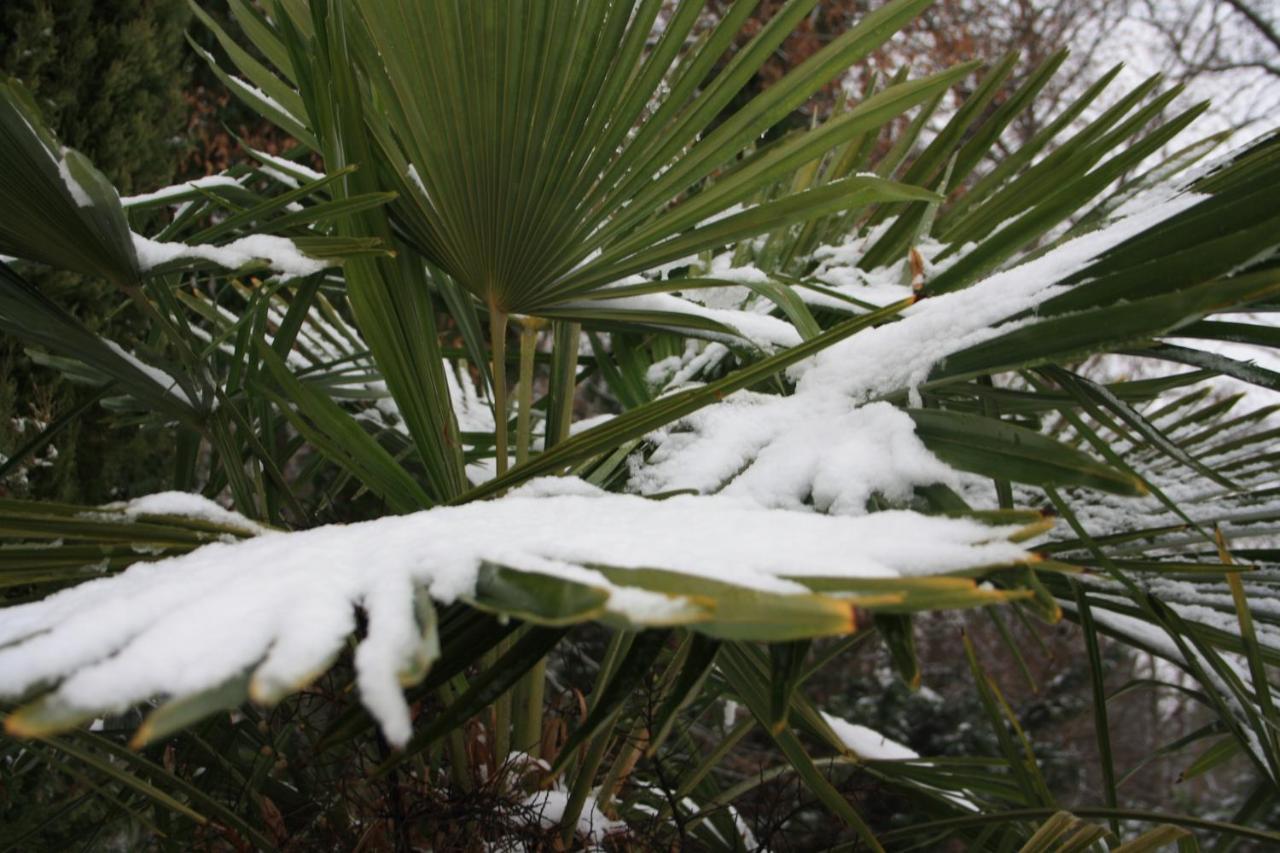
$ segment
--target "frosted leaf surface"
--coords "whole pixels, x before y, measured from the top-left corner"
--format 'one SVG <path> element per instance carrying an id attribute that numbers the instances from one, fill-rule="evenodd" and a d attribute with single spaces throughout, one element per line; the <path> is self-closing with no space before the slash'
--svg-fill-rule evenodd
<path id="1" fill-rule="evenodd" d="M 121 204 L 126 208 L 143 204 L 163 201 L 188 194 L 199 189 L 208 189 L 234 187 L 242 187 L 240 180 L 224 175 L 211 175 L 169 186 L 151 192 L 120 198 Z"/>
<path id="2" fill-rule="evenodd" d="M 768 315 L 751 311 L 710 307 L 668 294 L 646 294 L 595 300 L 589 303 L 568 303 L 565 308 L 606 309 L 613 311 L 656 312 L 707 319 L 734 330 L 744 339 L 763 349 L 793 346 L 801 342 L 800 334 L 790 323 Z"/>
<path id="3" fill-rule="evenodd" d="M 122 708 L 158 695 L 188 695 L 252 672 L 250 695 L 272 700 L 327 668 L 354 626 L 354 606 L 362 606 L 368 615 L 368 635 L 355 654 L 361 698 L 397 745 L 408 738 L 408 713 L 396 678 L 412 659 L 418 636 L 412 605 L 417 588 L 446 603 L 473 593 L 481 564 L 487 562 L 591 584 L 611 594 L 605 609 L 640 624 L 670 619 L 681 599 L 611 582 L 588 565 L 664 569 L 776 593 L 808 593 L 792 576 L 882 578 L 925 575 L 1026 560 L 1026 552 L 1006 540 L 1012 529 L 897 511 L 856 519 L 768 509 L 728 496 L 687 496 L 658 501 L 603 492 L 574 479 L 543 479 L 502 499 L 292 533 L 270 532 L 241 542 L 209 544 L 182 556 L 135 565 L 118 575 L 85 583 L 36 602 L 0 610 L 0 695 L 15 697 L 38 684 L 60 682 L 51 700 L 68 710 Z M 234 522 L 236 517 L 200 498 L 169 493 L 126 504 L 129 514 L 165 513 Z"/>
<path id="4" fill-rule="evenodd" d="M 910 760 L 920 758 L 919 753 L 865 726 L 852 723 L 829 713 L 822 712 L 822 717 L 846 748 L 865 760 Z"/>
<path id="5" fill-rule="evenodd" d="M 275 272 L 291 276 L 304 276 L 319 272 L 334 264 L 304 255 L 290 239 L 272 235 L 250 235 L 220 246 L 159 242 L 134 233 L 133 241 L 140 268 L 145 271 L 176 260 L 195 259 L 206 260 L 229 269 L 235 269 L 257 260 L 266 261 Z"/>
<path id="6" fill-rule="evenodd" d="M 126 517 L 134 519 L 150 515 L 163 515 L 190 518 L 206 521 L 253 535 L 269 532 L 269 529 L 237 512 L 228 510 L 198 494 L 176 491 L 169 491 L 150 495 L 124 502 L 106 505 L 108 509 L 121 509 Z"/>
<path id="7" fill-rule="evenodd" d="M 321 180 L 326 177 L 323 173 L 313 169 L 298 161 L 276 156 L 261 150 L 250 148 L 250 152 L 254 158 L 265 164 L 264 172 L 269 167 L 269 174 L 286 184 L 299 185 L 299 177 L 308 182 Z"/>
<path id="8" fill-rule="evenodd" d="M 93 207 L 92 199 L 70 170 L 67 158 L 68 149 L 63 148 L 61 157 L 57 159 L 57 163 L 59 174 L 76 204 L 80 207 Z"/>
<path id="9" fill-rule="evenodd" d="M 833 345 L 787 371 L 796 393 L 784 396 L 740 392 L 650 436 L 654 449 L 648 461 L 635 463 L 629 485 L 635 492 L 656 493 L 684 488 L 745 494 L 764 506 L 794 506 L 808 495 L 838 512 L 860 512 L 867 493 L 906 495 L 912 486 L 947 481 L 945 468 L 917 441 L 913 443 L 904 435 L 911 421 L 884 411 L 857 413 L 877 399 L 904 392 L 918 405 L 917 388 L 945 358 L 1025 324 L 1027 319 L 1009 320 L 1064 290 L 1057 284 L 1106 250 L 1199 201 L 1189 193 L 1146 208 L 1099 231 L 1071 240 L 1038 258 L 992 276 L 964 290 L 930 297 L 907 308 L 896 321 L 863 331 Z M 895 465 L 877 465 L 875 454 L 892 455 Z"/>
<path id="10" fill-rule="evenodd" d="M 113 341 L 102 339 L 103 343 L 120 357 L 126 360 L 134 367 L 146 375 L 169 394 L 187 406 L 191 406 L 192 402 L 188 395 L 178 384 L 176 379 L 160 369 L 142 361 Z"/>
<path id="11" fill-rule="evenodd" d="M 868 727 L 850 722 L 844 719 L 826 712 L 820 712 L 823 718 L 844 747 L 864 761 L 914 761 L 920 759 L 920 755 L 910 748 Z M 945 790 L 928 785 L 920 786 L 936 791 L 938 795 L 969 811 L 978 811 L 977 806 L 967 797 L 953 790 Z"/>
<path id="12" fill-rule="evenodd" d="M 252 100 L 256 99 L 283 114 L 292 118 L 295 122 L 300 121 L 281 104 L 265 92 L 242 79 L 238 77 L 232 76 L 228 78 L 233 88 L 242 92 Z"/>
<path id="13" fill-rule="evenodd" d="M 799 509 L 809 501 L 820 511 L 846 515 L 865 514 L 868 499 L 875 493 L 897 502 L 909 500 L 913 486 L 956 482 L 955 473 L 926 449 L 914 432 L 914 423 L 905 412 L 884 402 L 849 408 L 831 395 L 805 401 L 748 393 L 734 394 L 724 404 L 709 407 L 685 420 L 683 430 L 665 433 L 647 464 L 638 468 L 630 486 L 646 493 L 690 488 L 709 493 L 720 488 L 727 475 L 737 472 L 745 458 L 753 461 L 723 487 L 723 494 L 748 498 L 761 506 Z M 719 441 L 707 442 L 704 435 L 718 435 Z M 785 406 L 776 403 L 788 400 L 798 401 Z M 698 448 L 696 453 L 685 452 L 691 446 Z"/>

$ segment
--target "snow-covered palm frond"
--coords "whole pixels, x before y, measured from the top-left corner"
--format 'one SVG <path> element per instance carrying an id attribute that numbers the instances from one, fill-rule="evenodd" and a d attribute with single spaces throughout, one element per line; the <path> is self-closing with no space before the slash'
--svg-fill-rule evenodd
<path id="1" fill-rule="evenodd" d="M 1061 815 L 1005 702 L 967 640 L 963 659 L 1003 753 L 978 760 L 915 755 L 815 707 L 802 688 L 826 657 L 810 641 L 844 634 L 837 651 L 878 633 L 906 682 L 919 681 L 912 614 L 995 605 L 1022 615 L 1081 622 L 1094 680 L 1109 805 L 1080 815 L 1152 821 L 1119 808 L 1107 740 L 1098 633 L 1169 660 L 1213 716 L 1199 770 L 1243 753 L 1267 798 L 1280 775 L 1268 666 L 1280 660 L 1270 410 L 1241 416 L 1186 389 L 1220 375 L 1276 390 L 1277 374 L 1221 352 L 1223 343 L 1277 346 L 1264 324 L 1221 315 L 1273 310 L 1280 290 L 1280 138 L 1271 137 L 1179 178 L 1212 144 L 1147 164 L 1199 111 L 1157 121 L 1174 96 L 1153 79 L 1061 139 L 1110 79 L 1069 105 L 1024 149 L 982 174 L 990 147 L 1062 63 L 1056 54 L 1014 91 L 1003 90 L 1016 58 L 984 70 L 935 135 L 924 131 L 940 95 L 974 69 L 891 83 L 810 130 L 765 143 L 758 135 L 926 4 L 891 1 L 758 99 L 731 107 L 735 93 L 814 3 L 797 0 L 719 65 L 753 3 L 734 4 L 722 24 L 697 35 L 702 4 L 589 0 L 518 3 L 277 2 L 269 11 L 231 0 L 252 54 L 202 13 L 236 70 L 218 69 L 234 92 L 300 143 L 287 159 L 261 153 L 225 174 L 121 200 L 84 159 L 63 151 L 13 85 L 0 93 L 0 252 L 114 280 L 155 323 L 149 351 L 130 354 L 90 334 L 6 266 L 0 272 L 0 323 L 73 378 L 94 382 L 130 422 L 179 431 L 174 493 L 106 507 L 1 503 L 0 692 L 25 704 L 5 718 L 11 733 L 48 736 L 109 711 L 145 707 L 137 745 L 177 738 L 196 723 L 227 735 L 231 758 L 206 764 L 207 778 L 289 799 L 297 791 L 234 757 L 254 728 L 219 711 L 327 702 L 320 727 L 284 722 L 292 742 L 366 761 L 373 722 L 400 752 L 375 754 L 382 780 L 423 759 L 422 791 L 467 790 L 513 755 L 523 771 L 486 777 L 537 826 L 553 811 L 565 844 L 647 820 L 729 847 L 747 839 L 730 808 L 763 780 L 792 776 L 873 850 L 876 834 L 835 784 L 842 778 L 876 779 L 930 819 L 886 834 L 886 841 L 953 839 L 1008 848 L 1084 829 Z M 221 824 L 265 847 L 253 817 L 175 776 L 163 795 L 111 769 L 129 755 L 82 731 L 52 746 L 157 807 Z M 544 702 L 546 660 L 570 627 L 596 622 L 611 632 L 582 713 Z M 748 711 L 686 776 L 664 779 L 659 761 L 709 741 L 698 718 L 725 695 Z M 730 779 L 717 762 L 757 729 L 781 758 L 759 779 Z M 1097 355 L 1179 367 L 1131 380 L 1090 371 Z M 334 781 L 310 765 L 298 770 L 298 814 L 319 814 L 309 797 Z M 169 205 L 172 223 L 148 239 L 131 233 L 135 216 Z M 508 315 L 515 316 L 521 347 L 508 359 Z M 895 140 L 880 137 L 913 109 L 915 118 Z M 610 409 L 583 420 L 574 403 Z"/>
<path id="2" fill-rule="evenodd" d="M 141 563 L 120 574 L 8 610 L 0 634 L 0 692 L 13 698 L 47 683 L 61 686 L 7 720 L 9 732 L 35 734 L 166 694 L 179 704 L 238 680 L 256 701 L 274 703 L 326 669 L 354 629 L 357 609 L 365 611 L 366 637 L 355 653 L 361 697 L 392 743 L 402 746 L 412 733 L 408 709 L 400 685 L 425 675 L 439 649 L 433 620 L 414 612 L 419 589 L 444 605 L 461 599 L 488 611 L 554 627 L 596 618 L 629 630 L 683 625 L 722 639 L 792 640 L 855 631 L 854 609 L 910 611 L 914 596 L 945 589 L 955 607 L 1007 601 L 1008 594 L 979 588 L 972 576 L 1026 563 L 1034 557 L 1006 539 L 1026 533 L 1021 528 L 901 512 L 853 521 L 800 512 L 770 511 L 724 497 L 677 497 L 658 502 L 605 493 L 572 478 L 537 481 L 500 500 L 294 533 L 261 531 L 252 541 L 207 545 L 186 556 Z M 216 518 L 230 514 L 192 495 L 157 496 L 89 515 L 94 536 L 114 520 L 166 515 Z M 233 516 L 221 522 L 244 531 L 256 526 Z M 64 540 L 48 549 L 54 555 L 70 544 Z"/>

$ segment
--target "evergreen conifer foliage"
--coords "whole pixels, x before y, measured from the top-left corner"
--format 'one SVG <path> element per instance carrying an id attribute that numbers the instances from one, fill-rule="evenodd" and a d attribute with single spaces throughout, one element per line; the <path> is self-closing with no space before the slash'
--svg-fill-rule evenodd
<path id="1" fill-rule="evenodd" d="M 184 3 L 167 0 L 11 0 L 0 9 L 0 72 L 22 81 L 32 93 L 51 126 L 55 128 L 64 144 L 86 153 L 124 194 L 168 183 L 173 176 L 186 122 L 182 91 L 190 61 L 181 58 L 189 13 Z"/>
<path id="2" fill-rule="evenodd" d="M 174 175 L 186 125 L 186 110 L 182 92 L 192 62 L 180 59 L 189 12 L 181 0 L 14 0 L 0 6 L 0 75 L 24 82 L 63 144 L 85 153 L 123 193 L 168 183 Z M 162 488 L 168 479 L 161 474 L 172 444 L 159 430 L 140 438 L 136 431 L 115 430 L 95 402 L 97 390 L 64 381 L 58 372 L 39 366 L 11 339 L 0 342 L 6 400 L 0 408 L 0 450 L 12 454 L 50 427 L 73 415 L 32 463 L 12 467 L 0 483 L 9 494 L 67 500 L 100 501 Z M 146 333 L 115 290 L 100 279 L 48 270 L 32 274 L 43 292 L 96 331 L 134 346 Z"/>

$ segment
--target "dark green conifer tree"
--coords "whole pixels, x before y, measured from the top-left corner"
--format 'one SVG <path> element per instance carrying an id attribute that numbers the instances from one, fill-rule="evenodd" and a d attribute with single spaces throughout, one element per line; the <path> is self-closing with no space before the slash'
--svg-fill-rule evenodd
<path id="1" fill-rule="evenodd" d="M 19 78 L 32 93 L 63 142 L 85 153 L 125 193 L 145 191 L 170 182 L 184 145 L 187 112 L 182 91 L 191 74 L 191 60 L 182 40 L 189 13 L 184 0 L 5 0 L 0 3 L 0 76 Z M 164 487 L 152 474 L 165 468 L 155 458 L 169 447 L 167 438 L 111 428 L 106 412 L 95 405 L 57 436 L 52 448 L 0 478 L 0 494 L 98 502 Z M 94 390 L 72 384 L 35 364 L 15 341 L 0 341 L 0 455 L 10 455 L 40 431 L 41 425 L 79 407 Z M 22 272 L 94 330 L 127 346 L 137 342 L 132 309 L 118 292 L 104 284 L 68 274 L 27 269 Z M 108 483 L 125 485 L 118 494 L 105 488 Z"/>

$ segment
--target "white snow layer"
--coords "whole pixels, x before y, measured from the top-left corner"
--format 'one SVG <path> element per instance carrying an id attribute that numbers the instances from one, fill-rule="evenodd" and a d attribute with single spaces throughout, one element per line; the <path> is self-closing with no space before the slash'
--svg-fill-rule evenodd
<path id="1" fill-rule="evenodd" d="M 212 175 L 169 186 L 147 193 L 124 197 L 120 199 L 122 206 L 129 207 L 151 202 L 167 200 L 185 195 L 199 189 L 211 189 L 219 187 L 241 187 L 240 180 L 223 175 Z"/>
<path id="2" fill-rule="evenodd" d="M 169 394 L 187 406 L 192 406 L 192 401 L 178 383 L 176 379 L 161 369 L 145 363 L 113 341 L 103 338 L 102 341 L 106 346 L 141 372 L 145 374 Z"/>
<path id="3" fill-rule="evenodd" d="M 612 593 L 605 608 L 622 618 L 649 625 L 685 620 L 694 607 L 680 597 L 612 584 L 588 565 L 661 568 L 783 594 L 808 592 L 791 577 L 832 576 L 863 578 L 920 575 L 1023 561 L 1028 554 L 1005 539 L 1012 531 L 971 521 L 891 511 L 854 519 L 760 508 L 735 498 L 687 496 L 658 501 L 603 492 L 579 480 L 548 477 L 497 500 L 292 533 L 270 533 L 240 542 L 209 544 L 183 556 L 134 565 L 119 575 L 92 581 L 0 612 L 0 696 L 15 697 L 40 684 L 60 682 L 50 699 L 70 711 L 123 707 L 160 695 L 180 696 L 206 690 L 252 670 L 251 696 L 268 702 L 298 688 L 329 664 L 355 626 L 354 604 L 364 607 L 370 627 L 355 656 L 361 698 L 394 745 L 407 742 L 411 722 L 398 677 L 420 654 L 422 638 L 414 616 L 414 590 L 423 586 L 442 603 L 472 593 L 482 561 L 592 584 Z M 226 522 L 238 519 L 199 497 L 166 494 L 127 504 L 130 513 L 177 513 Z"/>
<path id="4" fill-rule="evenodd" d="M 233 87 L 248 96 L 250 101 L 256 100 L 265 104 L 271 108 L 301 124 L 303 123 L 296 117 L 292 115 L 284 106 L 265 92 L 239 77 L 232 76 L 228 78 Z"/>
<path id="5" fill-rule="evenodd" d="M 920 754 L 900 743 L 895 741 L 868 727 L 850 722 L 844 719 L 826 712 L 820 712 L 824 720 L 846 749 L 865 761 L 913 761 L 920 758 Z M 921 785 L 934 791 L 941 797 L 969 811 L 975 812 L 979 810 L 972 800 L 963 794 L 954 791 L 937 788 L 930 785 Z M 926 762 L 923 766 L 931 766 Z"/>
<path id="6" fill-rule="evenodd" d="M 206 521 L 253 535 L 267 533 L 271 530 L 237 512 L 224 508 L 200 495 L 184 492 L 170 491 L 150 495 L 124 502 L 109 504 L 104 508 L 111 510 L 120 509 L 128 518 L 135 519 L 145 516 L 176 516 Z"/>
<path id="7" fill-rule="evenodd" d="M 824 719 L 846 748 L 865 760 L 912 760 L 920 757 L 917 752 L 865 726 L 851 723 L 837 716 L 825 712 L 821 712 Z"/>
<path id="8" fill-rule="evenodd" d="M 909 500 L 914 486 L 938 483 L 956 484 L 955 473 L 928 451 L 915 434 L 913 420 L 900 409 L 884 402 L 855 407 L 831 394 L 787 398 L 744 392 L 684 419 L 680 430 L 658 433 L 658 446 L 644 466 L 637 468 L 629 485 L 646 494 L 686 488 L 713 493 L 731 476 L 722 493 L 749 498 L 762 507 L 801 509 L 809 500 L 818 511 L 844 515 L 865 514 L 868 500 L 875 493 L 897 503 Z"/>
<path id="9" fill-rule="evenodd" d="M 90 207 L 94 205 L 92 199 L 76 178 L 71 174 L 67 160 L 68 148 L 63 148 L 61 157 L 56 159 L 60 176 L 78 207 Z"/>
<path id="10" fill-rule="evenodd" d="M 604 295 L 588 303 L 567 303 L 564 308 L 600 309 L 636 312 L 642 314 L 651 312 L 700 318 L 709 320 L 732 329 L 742 338 L 766 350 L 797 345 L 801 342 L 801 335 L 790 323 L 768 315 L 751 311 L 709 307 L 668 294 L 659 293 L 610 298 Z M 636 277 L 621 283 L 630 284 L 647 282 L 642 278 Z M 683 327 L 673 324 L 671 328 L 685 332 Z"/>
<path id="11" fill-rule="evenodd" d="M 155 241 L 134 233 L 133 241 L 140 268 L 145 271 L 179 259 L 203 259 L 229 269 L 235 269 L 256 260 L 266 261 L 273 271 L 289 276 L 304 276 L 319 272 L 334 264 L 328 261 L 313 258 L 302 253 L 292 241 L 283 237 L 271 235 L 250 235 L 220 246 L 187 244 Z"/>
<path id="12" fill-rule="evenodd" d="M 656 446 L 646 462 L 635 461 L 629 488 L 647 494 L 686 489 L 744 495 L 767 507 L 795 507 L 810 497 L 818 508 L 838 513 L 856 514 L 865 511 L 866 498 L 874 492 L 902 499 L 914 486 L 949 481 L 948 470 L 914 437 L 909 416 L 887 405 L 875 406 L 873 400 L 906 390 L 918 406 L 916 390 L 947 357 L 1027 323 L 1007 319 L 1033 308 L 1063 289 L 1055 284 L 1110 248 L 1201 200 L 1189 193 L 1149 206 L 1103 229 L 1071 240 L 1038 258 L 990 277 L 964 290 L 931 297 L 906 308 L 899 320 L 857 333 L 787 371 L 796 386 L 794 395 L 784 396 L 739 392 L 649 437 Z"/>
<path id="13" fill-rule="evenodd" d="M 261 150 L 249 148 L 251 155 L 264 164 L 263 171 L 275 177 L 282 182 L 295 188 L 299 186 L 299 177 L 308 182 L 312 182 L 322 180 L 326 177 L 323 173 L 311 168 L 300 162 L 277 156 Z"/>

